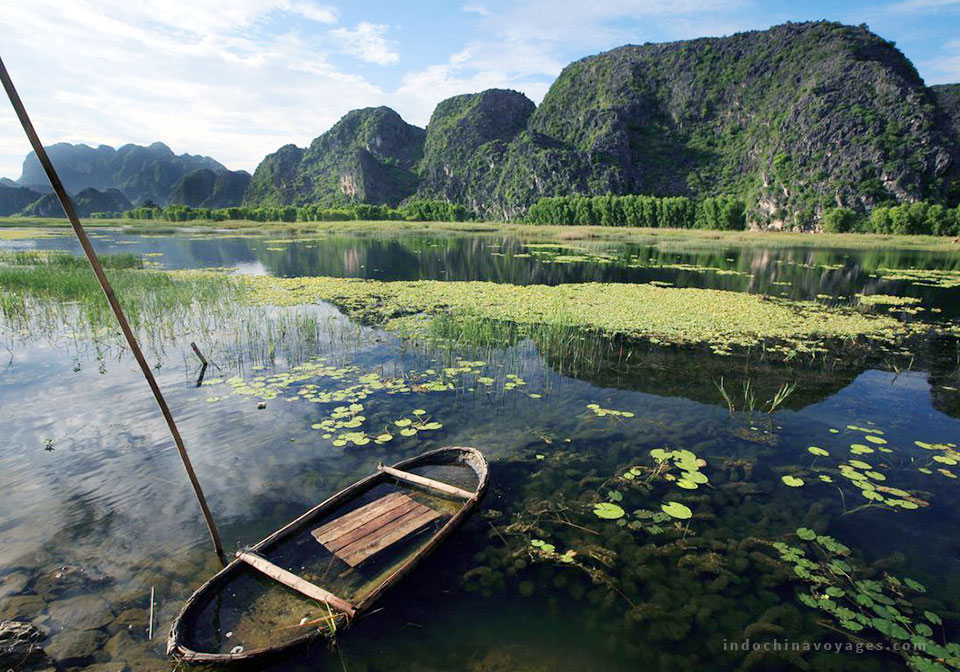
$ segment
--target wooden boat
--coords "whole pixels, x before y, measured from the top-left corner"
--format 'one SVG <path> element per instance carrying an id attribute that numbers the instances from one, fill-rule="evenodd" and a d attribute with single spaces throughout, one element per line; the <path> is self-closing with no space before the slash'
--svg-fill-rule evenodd
<path id="1" fill-rule="evenodd" d="M 333 635 L 366 609 L 436 547 L 469 514 L 483 494 L 488 480 L 488 466 L 482 454 L 472 447 L 446 447 L 398 462 L 391 467 L 379 465 L 377 472 L 347 487 L 258 543 L 238 552 L 235 559 L 190 596 L 171 626 L 167 647 L 168 654 L 187 663 L 220 664 L 240 662 L 284 652 L 317 637 Z"/>

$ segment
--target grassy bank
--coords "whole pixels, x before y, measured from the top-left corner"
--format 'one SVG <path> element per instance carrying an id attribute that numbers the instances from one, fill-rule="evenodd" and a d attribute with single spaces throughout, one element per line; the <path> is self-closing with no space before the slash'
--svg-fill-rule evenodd
<path id="1" fill-rule="evenodd" d="M 848 233 L 800 233 L 769 231 L 734 231 L 586 226 L 558 226 L 515 223 L 469 222 L 346 221 L 332 222 L 281 222 L 265 223 L 242 220 L 214 222 L 167 222 L 160 220 L 86 220 L 83 225 L 93 228 L 117 228 L 134 233 L 151 233 L 198 232 L 305 236 L 335 233 L 365 235 L 391 235 L 435 233 L 442 234 L 452 233 L 485 234 L 511 236 L 522 240 L 551 241 L 604 240 L 619 242 L 649 244 L 679 243 L 707 247 L 731 247 L 744 246 L 833 248 L 852 249 L 891 248 L 937 251 L 960 251 L 960 240 L 951 237 Z M 66 219 L 0 218 L 0 238 L 32 238 L 30 231 L 64 230 L 70 227 Z"/>

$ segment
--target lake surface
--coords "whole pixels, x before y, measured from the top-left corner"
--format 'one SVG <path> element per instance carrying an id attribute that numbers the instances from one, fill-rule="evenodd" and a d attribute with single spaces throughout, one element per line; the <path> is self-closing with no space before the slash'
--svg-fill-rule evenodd
<path id="1" fill-rule="evenodd" d="M 749 658 L 729 645 L 746 640 L 849 641 L 821 624 L 825 613 L 801 604 L 791 566 L 776 568 L 773 542 L 800 544 L 793 531 L 805 526 L 852 549 L 846 560 L 879 581 L 887 573 L 923 584 L 917 607 L 943 616 L 945 641 L 958 641 L 960 602 L 960 479 L 952 479 L 949 445 L 960 442 L 957 343 L 944 340 L 918 342 L 912 367 L 879 351 L 844 363 L 790 362 L 586 339 L 564 349 L 531 340 L 478 350 L 404 341 L 375 327 L 356 324 L 330 305 L 263 310 L 264 323 L 307 317 L 324 326 L 307 334 L 289 328 L 266 333 L 224 322 L 201 347 L 213 362 L 200 388 L 189 328 L 163 335 L 151 345 L 151 362 L 179 424 L 229 553 L 256 541 L 376 467 L 443 445 L 473 445 L 491 460 L 491 487 L 477 512 L 415 572 L 329 647 L 321 642 L 264 670 L 605 670 L 792 669 L 788 655 Z M 49 634 L 46 647 L 68 667 L 120 660 L 135 670 L 172 670 L 163 653 L 167 628 L 183 602 L 217 567 L 199 511 L 166 428 L 130 355 L 114 344 L 65 333 L 23 334 L 3 330 L 0 352 L 0 474 L 0 619 L 32 618 Z M 134 252 L 163 268 L 237 267 L 239 272 L 372 278 L 387 281 L 420 279 L 483 280 L 505 283 L 654 282 L 847 303 L 858 293 L 917 297 L 924 311 L 899 317 L 943 321 L 958 317 L 960 290 L 950 280 L 960 264 L 956 254 L 903 251 L 741 247 L 727 249 L 605 243 L 535 244 L 489 235 L 323 237 L 292 242 L 281 238 L 171 235 L 149 236 L 96 232 L 98 252 Z M 341 446 L 312 427 L 343 402 L 363 403 L 367 432 L 387 431 L 419 408 L 443 428 L 379 444 Z M 650 450 L 688 450 L 709 480 L 692 493 L 661 477 Z M 897 653 L 804 653 L 812 669 L 907 669 Z M 909 493 L 913 508 L 877 503 L 836 470 L 840 459 L 864 461 L 876 486 Z M 0 240 L 0 249 L 78 249 L 70 237 Z M 694 512 L 689 522 L 661 518 L 661 503 L 683 500 Z M 784 383 L 797 386 L 773 414 L 762 411 Z M 613 520 L 596 514 L 595 503 L 615 504 L 625 515 Z M 370 387 L 370 381 L 406 381 L 405 393 Z M 156 597 L 153 640 L 146 633 L 151 588 Z M 276 377 L 294 369 L 308 379 L 287 387 Z M 802 477 L 803 487 L 788 487 L 782 476 Z M 906 276 L 898 268 L 942 272 Z M 731 413 L 720 388 L 737 401 Z M 324 391 L 336 400 L 310 400 Z"/>

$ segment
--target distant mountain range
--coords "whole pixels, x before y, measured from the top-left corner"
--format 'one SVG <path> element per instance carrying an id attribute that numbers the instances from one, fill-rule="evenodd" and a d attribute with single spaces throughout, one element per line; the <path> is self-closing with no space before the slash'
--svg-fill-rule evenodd
<path id="1" fill-rule="evenodd" d="M 105 145 L 94 148 L 80 144 L 59 143 L 49 146 L 47 150 L 66 188 L 75 198 L 78 210 L 84 217 L 94 212 L 120 212 L 148 202 L 161 206 L 172 204 L 217 208 L 240 204 L 251 175 L 244 171 L 229 171 L 220 163 L 209 157 L 185 154 L 176 155 L 165 144 L 158 142 L 146 147 L 129 144 L 117 150 Z M 31 152 L 24 161 L 22 176 L 15 182 L 4 177 L 0 182 L 0 215 L 19 213 L 31 216 L 50 217 L 63 216 L 63 212 L 53 195 L 35 153 Z"/>
<path id="2" fill-rule="evenodd" d="M 198 207 L 317 204 L 328 207 L 362 203 L 396 205 L 413 198 L 439 199 L 464 205 L 481 218 L 517 219 L 540 197 L 572 194 L 737 195 L 747 203 L 750 223 L 763 227 L 812 226 L 827 207 L 846 206 L 862 212 L 879 204 L 925 200 L 955 205 L 960 201 L 960 85 L 926 86 L 908 59 L 892 44 L 866 29 L 827 22 L 791 23 L 727 37 L 622 47 L 577 61 L 565 68 L 538 107 L 518 91 L 492 90 L 453 97 L 438 104 L 425 130 L 407 123 L 393 110 L 383 107 L 353 110 L 304 149 L 289 144 L 264 158 L 253 174 L 228 171 L 211 157 L 176 155 L 163 144 L 119 148 L 54 145 L 49 149 L 69 191 L 115 189 L 133 205 L 178 203 Z M 44 181 L 35 157 L 29 155 L 19 181 L 0 180 L 0 213 L 51 210 L 38 204 Z M 109 203 L 87 194 L 91 206 Z M 116 193 L 110 202 L 123 206 Z"/>

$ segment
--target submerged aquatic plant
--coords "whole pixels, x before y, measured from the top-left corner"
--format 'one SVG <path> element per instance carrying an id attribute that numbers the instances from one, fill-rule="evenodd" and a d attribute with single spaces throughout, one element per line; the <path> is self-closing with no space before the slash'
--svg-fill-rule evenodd
<path id="1" fill-rule="evenodd" d="M 772 543 L 782 561 L 792 566 L 794 574 L 806 590 L 797 594 L 798 600 L 809 608 L 819 610 L 824 616 L 823 625 L 836 625 L 836 630 L 851 637 L 876 639 L 886 644 L 886 650 L 900 654 L 911 668 L 923 672 L 945 672 L 949 669 L 960 670 L 960 644 L 935 642 L 933 627 L 941 627 L 942 621 L 938 615 L 917 605 L 914 596 L 924 594 L 927 588 L 912 578 L 901 579 L 886 573 L 879 579 L 865 577 L 863 570 L 850 559 L 851 550 L 832 537 L 818 534 L 809 528 L 798 528 L 796 534 L 806 547 L 794 546 L 780 541 Z M 911 646 L 899 646 L 907 642 Z"/>

